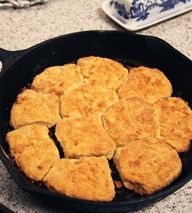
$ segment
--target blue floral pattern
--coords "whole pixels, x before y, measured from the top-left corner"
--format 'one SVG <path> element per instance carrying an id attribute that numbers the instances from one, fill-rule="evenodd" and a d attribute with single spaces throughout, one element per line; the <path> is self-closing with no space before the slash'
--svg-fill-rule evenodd
<path id="1" fill-rule="evenodd" d="M 155 8 L 160 8 L 159 13 L 173 9 L 176 5 L 180 3 L 185 4 L 188 2 L 192 1 L 192 0 L 133 0 L 129 9 L 128 11 L 123 3 L 119 3 L 118 0 L 111 0 L 110 2 L 110 6 L 114 8 L 120 17 L 127 20 L 130 19 L 134 19 L 137 21 L 143 20 L 147 19 L 151 11 Z"/>

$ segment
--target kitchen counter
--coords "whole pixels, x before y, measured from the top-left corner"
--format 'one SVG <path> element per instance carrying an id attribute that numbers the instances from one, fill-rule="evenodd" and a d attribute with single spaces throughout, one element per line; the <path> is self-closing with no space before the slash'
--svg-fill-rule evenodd
<path id="1" fill-rule="evenodd" d="M 46 3 L 48 4 L 35 6 L 31 8 L 19 10 L 8 9 L 0 10 L 0 47 L 10 50 L 15 50 L 24 49 L 43 41 L 60 35 L 78 31 L 91 30 L 123 30 L 105 15 L 100 8 L 102 0 L 93 0 L 89 1 L 85 0 L 50 0 Z M 192 12 L 187 13 L 144 30 L 137 32 L 139 34 L 151 35 L 160 37 L 169 43 L 192 60 Z M 21 190 L 14 182 L 2 163 L 0 161 L 0 202 L 7 206 L 16 212 L 22 213 L 25 212 L 30 213 L 39 212 L 56 212 L 53 207 L 49 207 L 41 202 L 33 196 L 28 193 Z M 170 212 L 179 213 L 188 213 L 192 212 L 192 180 L 183 187 L 168 197 L 158 202 L 151 206 L 137 212 L 139 213 L 143 212 L 150 213 L 166 213 Z"/>

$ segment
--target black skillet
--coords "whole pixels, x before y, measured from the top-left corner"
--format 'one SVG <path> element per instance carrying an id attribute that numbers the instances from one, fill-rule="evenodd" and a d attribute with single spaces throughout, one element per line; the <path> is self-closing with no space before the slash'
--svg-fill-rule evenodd
<path id="1" fill-rule="evenodd" d="M 92 55 L 108 57 L 119 61 L 128 66 L 134 66 L 143 65 L 158 68 L 163 71 L 172 83 L 175 96 L 179 96 L 188 101 L 190 106 L 192 106 L 192 61 L 191 61 L 163 40 L 153 37 L 138 35 L 126 32 L 102 31 L 87 31 L 61 36 L 42 43 L 26 50 L 12 52 L 0 49 L 0 59 L 3 63 L 3 67 L 0 73 L 0 155 L 1 159 L 11 174 L 17 184 L 27 191 L 38 196 L 39 200 L 46 201 L 46 206 L 52 205 L 49 200 L 63 209 L 67 209 L 71 212 L 122 212 L 140 209 L 166 197 L 181 187 L 192 178 L 192 150 L 181 155 L 183 166 L 182 174 L 171 185 L 160 191 L 150 196 L 140 196 L 130 191 L 123 188 L 117 190 L 116 197 L 113 202 L 95 202 L 73 199 L 48 190 L 43 186 L 37 183 L 33 183 L 24 176 L 13 163 L 9 156 L 9 152 L 8 147 L 5 141 L 5 134 L 10 130 L 9 121 L 9 117 L 11 106 L 20 90 L 29 85 L 36 74 L 40 73 L 45 68 L 54 65 L 61 65 L 69 62 L 73 62 L 80 57 Z M 119 179 L 112 164 L 111 163 L 113 177 Z"/>

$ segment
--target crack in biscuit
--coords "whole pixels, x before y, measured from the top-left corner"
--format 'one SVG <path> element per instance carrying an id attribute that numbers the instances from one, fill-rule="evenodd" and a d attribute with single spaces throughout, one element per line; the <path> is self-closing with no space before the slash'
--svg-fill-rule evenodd
<path id="1" fill-rule="evenodd" d="M 10 147 L 11 154 L 14 158 L 17 165 L 26 175 L 28 177 L 33 180 L 38 181 L 42 180 L 44 175 L 55 160 L 59 159 L 59 153 L 57 148 L 55 145 L 53 140 L 49 137 L 48 133 L 48 129 L 46 126 L 35 124 L 31 125 L 27 125 L 18 129 L 7 132 L 6 139 Z"/>

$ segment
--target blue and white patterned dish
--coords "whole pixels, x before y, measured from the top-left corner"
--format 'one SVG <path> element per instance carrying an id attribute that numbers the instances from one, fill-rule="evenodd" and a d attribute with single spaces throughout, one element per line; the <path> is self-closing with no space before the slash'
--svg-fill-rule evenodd
<path id="1" fill-rule="evenodd" d="M 102 9 L 110 18 L 123 27 L 128 30 L 134 31 L 148 27 L 152 25 L 173 17 L 179 15 L 192 9 L 192 0 L 106 0 L 102 5 Z"/>

